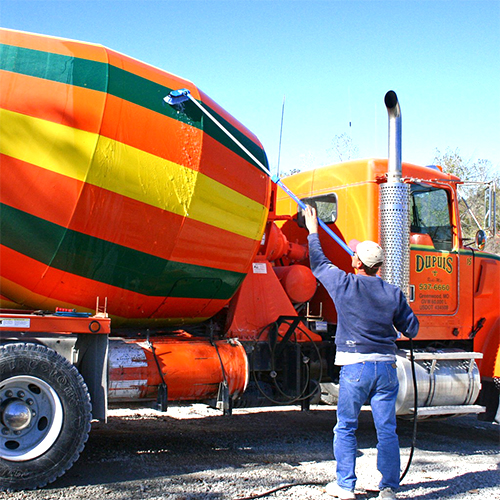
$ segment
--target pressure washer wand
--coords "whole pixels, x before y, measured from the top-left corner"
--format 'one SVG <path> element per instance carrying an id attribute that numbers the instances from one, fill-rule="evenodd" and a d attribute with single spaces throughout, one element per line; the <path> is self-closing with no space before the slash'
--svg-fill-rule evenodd
<path id="1" fill-rule="evenodd" d="M 182 103 L 189 99 L 192 102 L 207 116 L 253 160 L 270 178 L 276 184 L 298 204 L 301 209 L 305 210 L 306 206 L 299 198 L 284 185 L 278 176 L 273 176 L 267 167 L 259 160 L 235 137 L 203 106 L 193 97 L 188 89 L 181 89 L 170 92 L 170 94 L 163 99 L 168 105 L 174 105 Z M 341 248 L 347 252 L 351 256 L 355 254 L 318 216 L 318 224 L 331 237 L 338 243 Z"/>

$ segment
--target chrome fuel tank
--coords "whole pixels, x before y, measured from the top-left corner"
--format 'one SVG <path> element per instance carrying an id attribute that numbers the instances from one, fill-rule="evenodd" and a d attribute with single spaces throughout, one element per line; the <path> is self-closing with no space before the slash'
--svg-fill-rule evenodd
<path id="1" fill-rule="evenodd" d="M 441 350 L 428 350 L 414 351 L 418 399 L 418 411 L 422 416 L 426 414 L 441 414 L 437 411 L 433 413 L 424 411 L 422 409 L 434 407 L 456 407 L 456 413 L 461 412 L 460 407 L 473 405 L 477 398 L 481 387 L 480 374 L 475 360 L 482 356 L 480 353 L 468 352 L 458 350 L 445 349 Z M 396 404 L 396 411 L 398 415 L 412 415 L 414 404 L 414 392 L 410 356 L 410 351 L 400 350 L 397 357 L 397 368 L 400 387 Z"/>

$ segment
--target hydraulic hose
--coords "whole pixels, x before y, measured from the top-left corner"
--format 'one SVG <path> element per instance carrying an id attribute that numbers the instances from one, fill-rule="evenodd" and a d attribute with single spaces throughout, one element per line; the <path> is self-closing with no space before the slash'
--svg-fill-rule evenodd
<path id="1" fill-rule="evenodd" d="M 253 368 L 254 364 L 254 352 L 255 346 L 264 332 L 274 326 L 278 327 L 277 322 L 273 322 L 261 329 L 255 341 L 249 357 L 254 381 L 258 390 L 264 398 L 274 404 L 280 405 L 283 404 L 291 404 L 308 399 L 313 395 L 315 391 L 314 389 L 310 392 L 306 394 L 311 379 L 309 366 L 307 366 L 307 379 L 304 384 L 300 393 L 298 396 L 291 396 L 284 393 L 280 388 L 275 379 L 273 383 L 280 394 L 285 397 L 285 401 L 280 401 L 273 398 L 264 392 Z M 301 331 L 309 340 L 314 348 L 319 360 L 321 358 L 320 353 L 318 348 L 306 331 L 298 326 L 297 329 Z M 272 366 L 274 372 L 275 352 L 274 348 L 271 350 Z M 320 362 L 320 370 L 318 380 L 322 380 L 323 368 Z"/>

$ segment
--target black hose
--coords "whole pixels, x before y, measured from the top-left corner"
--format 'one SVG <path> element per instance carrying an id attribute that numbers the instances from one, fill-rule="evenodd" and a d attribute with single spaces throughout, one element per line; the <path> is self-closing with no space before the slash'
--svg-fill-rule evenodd
<path id="1" fill-rule="evenodd" d="M 417 384 L 414 355 L 413 340 L 410 339 L 410 358 L 414 392 L 414 411 L 413 422 L 412 443 L 409 458 L 405 469 L 400 478 L 401 483 L 409 470 L 416 446 L 417 432 L 417 417 L 418 399 Z M 324 486 L 326 482 L 302 482 L 300 483 L 292 483 L 280 486 L 262 493 L 245 497 L 239 497 L 233 500 L 252 500 L 265 497 L 277 491 L 296 486 Z"/>
<path id="2" fill-rule="evenodd" d="M 315 393 L 315 389 L 311 390 L 308 394 L 305 394 L 308 388 L 311 379 L 309 366 L 307 366 L 307 380 L 298 396 L 290 396 L 284 393 L 278 385 L 275 379 L 274 381 L 274 385 L 278 391 L 280 393 L 285 397 L 285 401 L 280 401 L 273 398 L 264 392 L 259 383 L 256 372 L 253 368 L 254 367 L 255 347 L 263 333 L 274 325 L 278 330 L 279 326 L 277 320 L 263 327 L 254 341 L 253 347 L 249 356 L 249 359 L 251 367 L 252 376 L 258 390 L 265 399 L 276 405 L 291 404 L 308 399 Z M 299 326 L 295 327 L 300 330 L 309 340 L 314 348 L 320 362 L 320 372 L 317 380 L 322 380 L 323 368 L 321 362 L 321 355 L 319 349 L 316 344 L 304 329 Z M 275 361 L 274 356 L 275 352 L 273 347 L 271 350 L 272 366 L 273 370 Z"/>
<path id="3" fill-rule="evenodd" d="M 257 494 L 245 497 L 239 497 L 233 500 L 252 500 L 264 497 L 281 490 L 296 486 L 323 486 L 327 483 L 323 482 L 316 482 L 313 481 L 309 482 L 292 483 L 280 486 L 260 494 Z"/>
<path id="4" fill-rule="evenodd" d="M 148 331 L 147 342 L 151 348 L 153 356 L 161 381 L 160 385 L 158 387 L 157 404 L 156 409 L 162 412 L 167 411 L 168 397 L 168 387 L 167 385 L 157 357 L 155 348 L 153 344 L 149 338 L 149 333 Z"/>
<path id="5" fill-rule="evenodd" d="M 409 457 L 408 462 L 405 469 L 400 478 L 400 483 L 404 479 L 410 467 L 416 445 L 417 433 L 417 418 L 418 398 L 417 385 L 414 356 L 413 341 L 410 337 L 410 357 L 412 373 L 413 384 L 414 392 L 414 409 L 413 422 L 412 443 Z"/>

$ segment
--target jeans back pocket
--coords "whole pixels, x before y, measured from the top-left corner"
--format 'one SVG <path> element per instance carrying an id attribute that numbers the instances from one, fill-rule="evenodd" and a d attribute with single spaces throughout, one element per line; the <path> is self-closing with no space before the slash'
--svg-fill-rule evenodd
<path id="1" fill-rule="evenodd" d="M 393 363 L 386 363 L 387 377 L 389 384 L 392 385 L 398 383 L 397 370 L 397 366 L 395 362 Z"/>
<path id="2" fill-rule="evenodd" d="M 343 377 L 344 379 L 350 382 L 359 382 L 362 376 L 363 370 L 366 364 L 362 363 L 354 363 L 356 364 L 343 365 L 341 372 L 341 381 Z"/>

